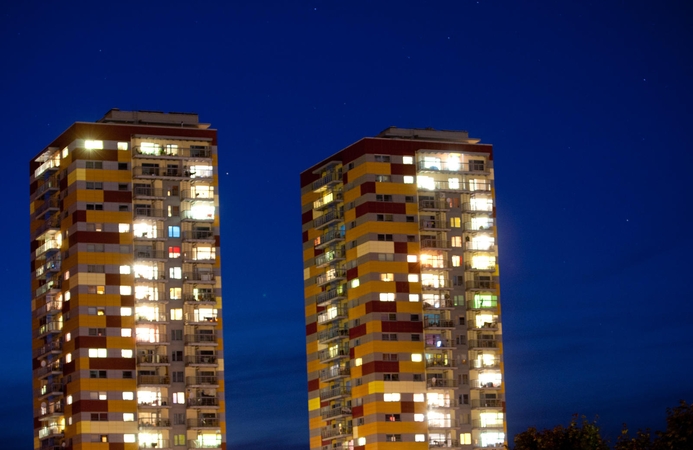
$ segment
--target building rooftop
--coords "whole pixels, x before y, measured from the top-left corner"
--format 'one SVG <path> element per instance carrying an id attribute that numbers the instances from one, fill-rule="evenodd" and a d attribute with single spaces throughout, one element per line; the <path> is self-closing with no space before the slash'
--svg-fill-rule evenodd
<path id="1" fill-rule="evenodd" d="M 117 108 L 113 108 L 106 113 L 103 118 L 99 119 L 96 123 L 109 123 L 132 124 L 170 126 L 205 129 L 209 128 L 210 124 L 199 123 L 198 113 L 171 112 L 167 113 L 159 111 L 122 111 Z"/>
<path id="2" fill-rule="evenodd" d="M 381 138 L 401 139 L 422 140 L 442 141 L 466 143 L 474 144 L 480 142 L 481 139 L 469 138 L 467 131 L 439 130 L 431 128 L 400 128 L 392 126 L 379 133 L 376 137 Z"/>

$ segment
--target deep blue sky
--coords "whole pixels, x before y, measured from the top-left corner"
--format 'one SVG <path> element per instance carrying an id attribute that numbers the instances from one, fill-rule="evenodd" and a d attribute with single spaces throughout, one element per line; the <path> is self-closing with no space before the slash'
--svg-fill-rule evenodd
<path id="1" fill-rule="evenodd" d="M 74 121 L 95 121 L 111 108 L 195 112 L 219 130 L 223 275 L 229 448 L 302 450 L 308 445 L 300 221 L 299 172 L 362 137 L 374 135 L 388 126 L 463 129 L 495 147 L 495 158 L 509 429 L 511 437 L 530 426 L 547 427 L 569 420 L 572 413 L 598 415 L 606 433 L 614 437 L 624 421 L 632 427 L 663 428 L 665 408 L 693 398 L 693 323 L 691 211 L 691 124 L 693 117 L 693 11 L 688 1 L 605 0 L 601 1 L 311 1 L 131 2 L 11 2 L 0 13 L 0 117 L 5 145 L 5 258 L 0 259 L 6 307 L 0 323 L 10 344 L 2 347 L 0 414 L 6 439 L 18 448 L 31 448 L 30 315 L 27 166 L 29 159 Z"/>

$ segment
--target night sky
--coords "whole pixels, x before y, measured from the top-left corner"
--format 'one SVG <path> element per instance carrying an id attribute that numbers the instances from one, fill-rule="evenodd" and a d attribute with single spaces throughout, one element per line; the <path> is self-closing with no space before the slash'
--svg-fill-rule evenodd
<path id="1" fill-rule="evenodd" d="M 0 323 L 6 337 L 2 350 L 0 416 L 5 440 L 17 448 L 31 448 L 32 433 L 28 203 L 28 161 L 75 121 L 96 121 L 110 109 L 196 112 L 219 132 L 224 320 L 225 324 L 228 438 L 229 448 L 298 450 L 308 448 L 299 172 L 365 136 L 373 136 L 389 126 L 466 130 L 484 143 L 494 143 L 509 438 L 531 426 L 546 427 L 568 422 L 573 413 L 596 416 L 612 441 L 622 426 L 664 428 L 665 408 L 693 398 L 692 194 L 693 6 L 687 1 L 604 0 L 600 1 L 282 1 L 140 2 L 7 2 L 0 13 L 0 109 L 5 161 L 4 258 L 0 259 L 5 307 Z"/>

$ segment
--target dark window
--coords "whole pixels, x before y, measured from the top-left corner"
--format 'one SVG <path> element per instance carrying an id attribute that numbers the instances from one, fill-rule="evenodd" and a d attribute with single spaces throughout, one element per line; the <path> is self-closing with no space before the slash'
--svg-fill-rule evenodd
<path id="1" fill-rule="evenodd" d="M 172 361 L 183 361 L 183 351 L 174 351 L 172 354 Z"/>
<path id="2" fill-rule="evenodd" d="M 396 422 L 401 421 L 400 414 L 386 414 L 385 417 L 386 421 L 390 421 L 393 422 L 398 421 Z"/>
<path id="3" fill-rule="evenodd" d="M 183 330 L 172 330 L 171 333 L 172 333 L 171 337 L 172 341 L 182 341 L 183 339 Z"/>
<path id="4" fill-rule="evenodd" d="M 118 163 L 118 170 L 128 170 L 128 163 Z"/>
<path id="5" fill-rule="evenodd" d="M 133 377 L 133 372 L 131 371 L 123 371 L 122 374 L 122 378 L 125 379 L 132 379 Z"/>
<path id="6" fill-rule="evenodd" d="M 128 189 L 128 184 L 122 184 L 122 183 L 118 185 L 118 190 L 121 191 L 127 191 Z"/>
<path id="7" fill-rule="evenodd" d="M 119 204 L 119 211 L 121 212 L 125 212 L 129 211 L 129 205 L 125 205 L 121 204 L 120 206 Z"/>

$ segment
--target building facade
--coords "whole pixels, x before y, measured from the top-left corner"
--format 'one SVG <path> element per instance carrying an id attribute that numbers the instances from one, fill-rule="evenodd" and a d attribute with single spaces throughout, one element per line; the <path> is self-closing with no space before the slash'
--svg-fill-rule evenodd
<path id="1" fill-rule="evenodd" d="M 310 448 L 317 450 L 340 449 L 366 450 L 408 448 L 503 449 L 506 442 L 502 332 L 499 298 L 492 147 L 470 138 L 466 132 L 391 128 L 372 138 L 362 139 L 302 173 L 301 178 Z"/>
<path id="2" fill-rule="evenodd" d="M 189 448 L 222 449 L 226 448 L 220 271 L 216 131 L 199 122 L 196 114 L 113 110 L 95 123 L 76 122 L 30 161 L 30 184 L 34 417 L 34 449 L 105 449 L 132 450 L 140 448 L 174 449 Z"/>

